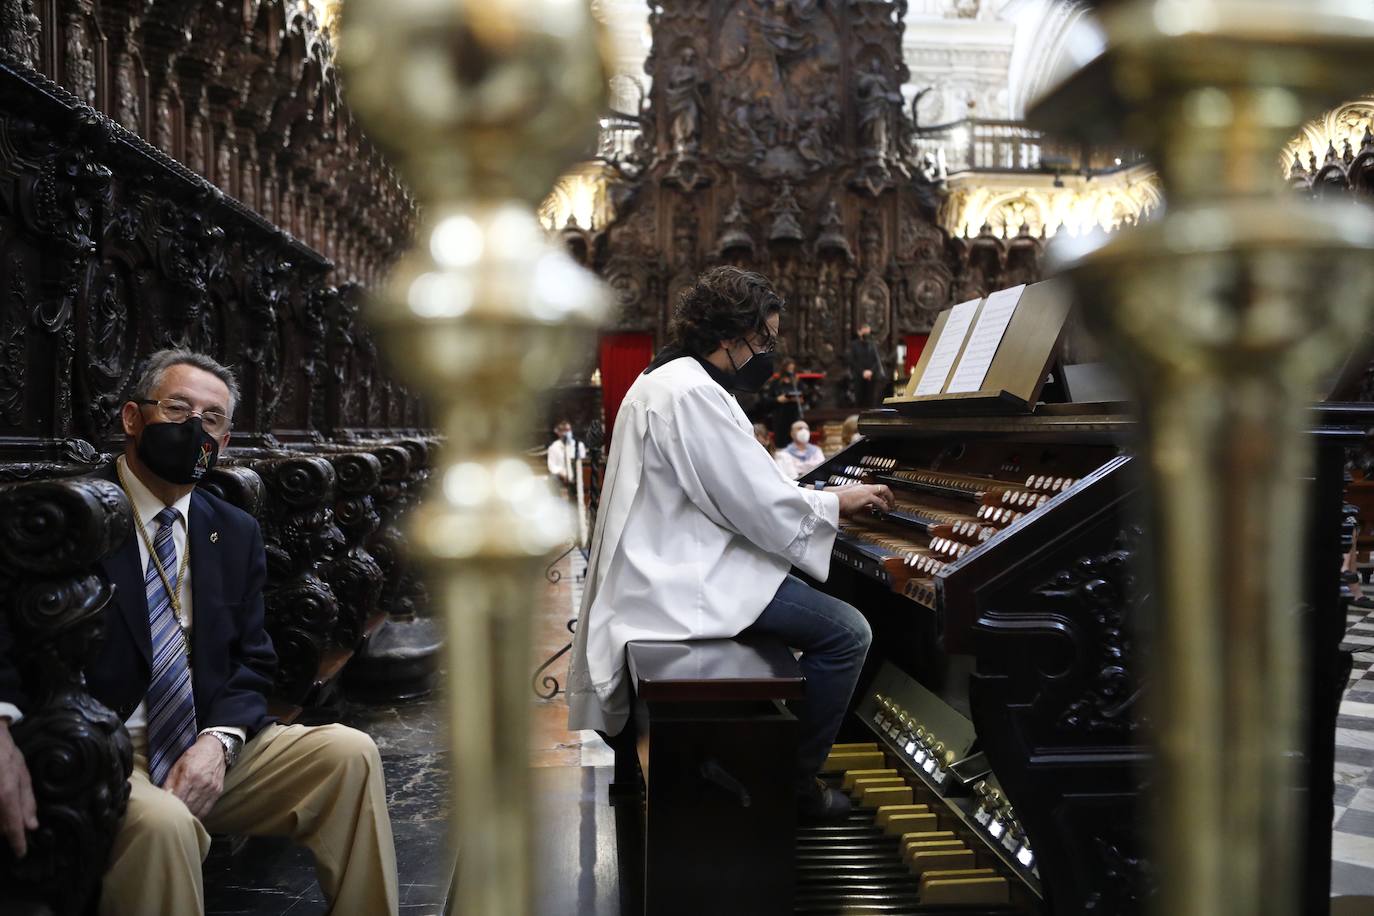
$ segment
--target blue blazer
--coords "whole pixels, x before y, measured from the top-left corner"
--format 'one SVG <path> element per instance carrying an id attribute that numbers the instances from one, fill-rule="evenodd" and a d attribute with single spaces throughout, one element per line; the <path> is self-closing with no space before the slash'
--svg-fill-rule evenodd
<path id="1" fill-rule="evenodd" d="M 266 560 L 260 528 L 253 517 L 219 498 L 196 489 L 192 495 L 188 518 L 193 622 L 191 637 L 192 677 L 197 729 L 219 726 L 243 727 L 250 738 L 270 722 L 265 695 L 275 672 L 276 656 L 264 626 L 263 590 L 266 577 Z M 88 691 L 125 721 L 145 697 L 151 678 L 152 649 L 146 597 L 136 532 L 131 529 L 121 548 L 101 563 L 105 577 L 115 586 L 114 597 L 105 608 L 105 637 L 86 673 Z M 8 658 L 11 647 L 7 630 L 0 621 L 0 698 L 27 712 L 15 672 Z M 113 464 L 92 476 L 118 483 Z"/>

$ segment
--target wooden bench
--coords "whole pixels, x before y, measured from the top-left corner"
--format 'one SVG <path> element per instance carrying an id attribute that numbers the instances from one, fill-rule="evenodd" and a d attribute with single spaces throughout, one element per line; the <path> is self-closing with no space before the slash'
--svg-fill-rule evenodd
<path id="1" fill-rule="evenodd" d="M 636 767 L 643 781 L 643 805 L 638 824 L 641 829 L 644 914 L 668 916 L 791 914 L 793 897 L 796 813 L 794 776 L 798 737 L 796 719 L 781 702 L 803 696 L 804 679 L 789 649 L 773 638 L 748 637 L 684 642 L 635 641 L 627 646 L 628 664 L 636 695 L 633 714 L 636 739 L 632 760 L 623 760 L 627 747 L 618 747 L 617 776 L 621 780 Z"/>

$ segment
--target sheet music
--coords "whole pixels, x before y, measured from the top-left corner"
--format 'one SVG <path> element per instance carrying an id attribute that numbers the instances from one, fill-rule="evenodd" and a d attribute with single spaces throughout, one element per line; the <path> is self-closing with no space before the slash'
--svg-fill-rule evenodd
<path id="1" fill-rule="evenodd" d="M 980 390 L 1009 323 L 1026 287 L 1022 285 L 990 294 L 974 328 L 948 388 L 948 393 L 967 392 L 976 392 Z"/>
<path id="2" fill-rule="evenodd" d="M 916 396 L 938 394 L 942 392 L 954 362 L 965 339 L 981 299 L 975 299 L 954 306 L 951 310 L 915 391 Z"/>

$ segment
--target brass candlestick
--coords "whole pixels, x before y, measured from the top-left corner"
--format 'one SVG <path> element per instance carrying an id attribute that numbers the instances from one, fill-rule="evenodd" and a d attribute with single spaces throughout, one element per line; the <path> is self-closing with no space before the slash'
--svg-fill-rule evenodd
<path id="1" fill-rule="evenodd" d="M 1366 5 L 1330 0 L 1122 0 L 1101 10 L 1110 45 L 1106 59 L 1053 91 L 1032 116 L 1047 129 L 1100 141 L 1114 136 L 1148 152 L 1160 171 L 1169 207 L 1162 219 L 1106 240 L 1065 240 L 1056 245 L 1086 310 L 1133 387 L 1142 417 L 1141 457 L 1146 468 L 1156 617 L 1149 678 L 1157 759 L 1152 854 L 1162 885 L 1153 912 L 1170 916 L 1253 916 L 1301 913 L 1298 896 L 1303 821 L 1294 790 L 1304 713 L 1307 653 L 1300 617 L 1306 490 L 1302 482 L 1312 460 L 1306 413 L 1321 380 L 1354 347 L 1374 301 L 1374 213 L 1339 204 L 1303 201 L 1286 192 L 1276 156 L 1307 118 L 1374 83 L 1366 62 L 1374 46 L 1374 24 Z"/>
<path id="2" fill-rule="evenodd" d="M 523 692 L 530 664 L 530 618 L 540 599 L 541 559 L 573 533 L 569 511 L 520 455 L 534 427 L 540 392 L 556 380 L 605 315 L 609 300 L 597 281 L 549 242 L 533 211 L 565 167 L 593 147 L 607 79 L 601 47 L 585 0 L 348 0 L 342 13 L 341 56 L 350 104 L 405 175 L 424 212 L 416 247 L 403 257 L 369 311 L 397 372 L 426 394 L 445 440 L 431 491 L 409 522 L 409 539 L 447 622 L 452 830 L 459 861 L 452 910 L 475 916 L 521 916 L 530 912 L 528 701 Z"/>

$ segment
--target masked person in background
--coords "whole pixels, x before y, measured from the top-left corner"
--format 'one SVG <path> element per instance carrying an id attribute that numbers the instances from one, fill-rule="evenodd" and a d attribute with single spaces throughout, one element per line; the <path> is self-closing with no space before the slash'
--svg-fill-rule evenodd
<path id="1" fill-rule="evenodd" d="M 807 820 L 842 818 L 850 808 L 846 797 L 816 779 L 856 685 L 871 638 L 868 622 L 856 609 L 803 583 L 788 572 L 793 565 L 820 580 L 826 579 L 840 517 L 892 504 L 892 494 L 883 486 L 859 485 L 816 492 L 788 479 L 755 440 L 751 422 L 736 401 L 735 392 L 754 393 L 773 376 L 772 360 L 784 304 L 765 277 L 730 266 L 709 269 L 680 296 L 670 328 L 671 341 L 627 391 L 617 416 L 570 669 L 570 728 L 599 730 L 624 743 L 630 694 L 624 648 L 631 639 L 693 639 L 733 637 L 743 632 L 771 633 L 800 652 L 806 683 L 795 774 L 799 812 Z"/>
<path id="2" fill-rule="evenodd" d="M 399 905 L 395 858 L 379 752 L 367 734 L 340 725 L 282 726 L 268 717 L 266 697 L 277 661 L 264 625 L 265 551 L 256 519 L 197 487 L 226 445 L 239 392 L 233 374 L 210 357 L 182 349 L 155 352 L 120 416 L 127 440 L 124 454 L 97 476 L 122 486 L 131 507 L 133 525 L 123 545 L 101 565 L 116 592 L 105 609 L 104 643 L 86 674 L 89 692 L 124 720 L 135 752 L 128 807 L 113 844 L 99 903 L 100 914 L 193 916 L 204 911 L 201 867 L 213 833 L 288 835 L 314 852 L 318 878 L 335 914 L 395 914 Z M 39 827 L 28 771 L 9 730 L 21 720 L 26 699 L 11 659 L 12 641 L 0 616 L 0 829 L 17 856 L 25 855 L 29 832 Z"/>
<path id="3" fill-rule="evenodd" d="M 570 422 L 561 418 L 554 427 L 555 439 L 547 448 L 547 465 L 550 475 L 562 485 L 565 490 L 575 496 L 576 488 L 577 461 L 586 459 L 587 455 L 585 445 L 575 440 Z"/>
<path id="4" fill-rule="evenodd" d="M 771 424 L 774 440 L 781 448 L 783 443 L 789 441 L 794 424 L 802 419 L 804 404 L 796 372 L 796 361 L 790 358 L 783 361 L 781 368 L 777 375 L 766 384 L 764 390 L 764 400 L 770 408 Z"/>
<path id="5" fill-rule="evenodd" d="M 775 461 L 789 479 L 795 480 L 815 469 L 825 462 L 825 457 L 821 449 L 810 441 L 810 431 L 806 422 L 799 420 L 792 424 L 790 431 L 790 441 L 787 446 L 777 451 L 774 456 Z"/>
<path id="6" fill-rule="evenodd" d="M 883 361 L 872 335 L 870 325 L 866 322 L 857 328 L 856 335 L 850 344 L 847 356 L 848 365 L 856 406 L 863 408 L 879 406 L 888 380 Z"/>

